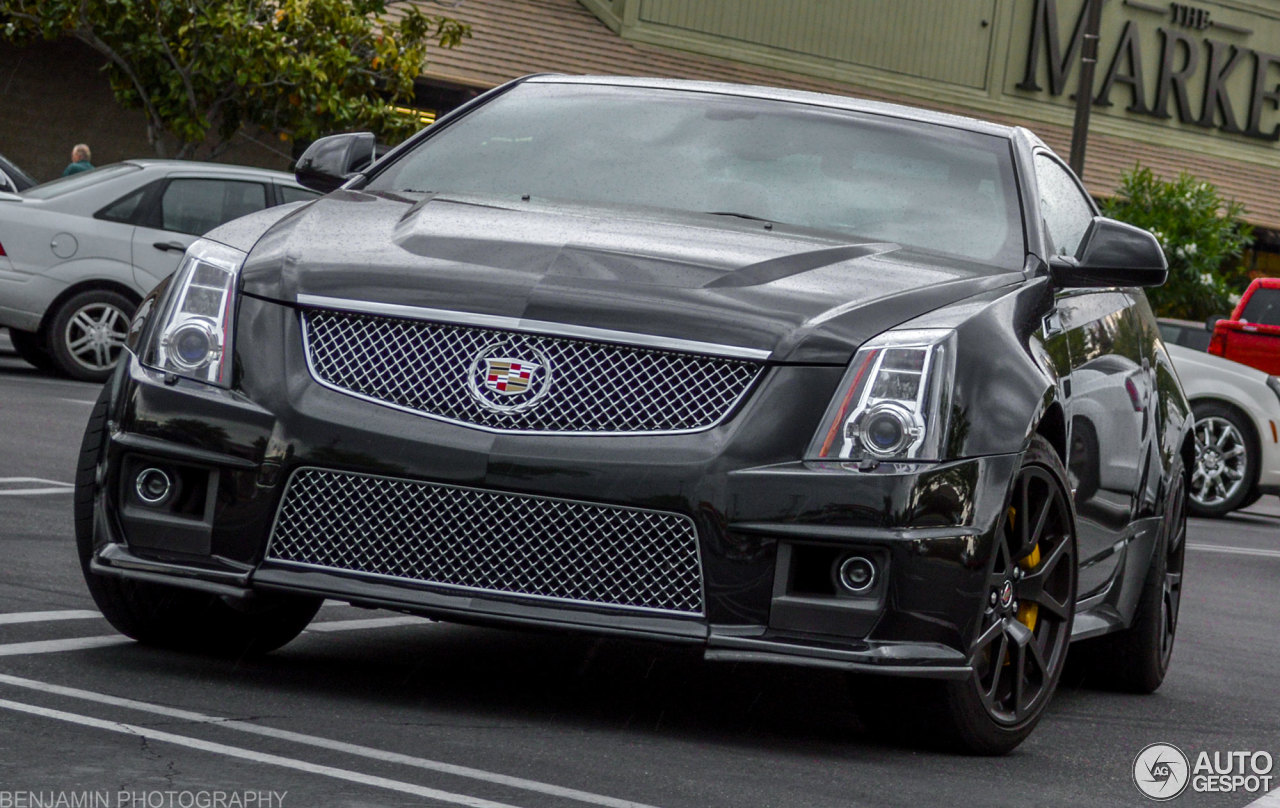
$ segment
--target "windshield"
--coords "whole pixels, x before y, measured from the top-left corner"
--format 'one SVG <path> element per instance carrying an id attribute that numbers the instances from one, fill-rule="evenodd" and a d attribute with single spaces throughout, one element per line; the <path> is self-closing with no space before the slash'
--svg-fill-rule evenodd
<path id="1" fill-rule="evenodd" d="M 638 205 L 750 217 L 845 233 L 859 240 L 889 241 L 1007 266 L 1021 266 L 1025 251 L 1009 140 L 949 127 L 783 101 L 676 90 L 586 85 L 527 83 L 516 88 L 437 132 L 373 177 L 367 189 L 403 192 L 450 192 Z"/>
<path id="2" fill-rule="evenodd" d="M 119 163 L 81 172 L 47 182 L 28 189 L 21 194 L 25 197 L 35 199 L 49 199 L 96 184 L 133 171 L 142 170 L 139 166 L 126 163 Z"/>

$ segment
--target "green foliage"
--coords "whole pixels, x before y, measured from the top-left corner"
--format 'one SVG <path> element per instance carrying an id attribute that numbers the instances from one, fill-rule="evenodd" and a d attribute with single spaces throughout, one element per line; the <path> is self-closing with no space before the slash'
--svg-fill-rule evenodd
<path id="1" fill-rule="evenodd" d="M 1137 166 L 1124 175 L 1116 197 L 1103 201 L 1104 214 L 1149 230 L 1160 241 L 1169 262 L 1169 278 L 1163 287 L 1146 290 L 1156 314 L 1200 321 L 1212 315 L 1228 313 L 1250 280 L 1239 260 L 1243 252 L 1253 242 L 1252 227 L 1240 220 L 1245 208 L 1240 202 L 1224 200 L 1213 185 L 1199 180 L 1184 172 L 1174 181 L 1161 180 L 1148 168 Z"/>
<path id="2" fill-rule="evenodd" d="M 371 130 L 387 141 L 401 140 L 418 126 L 415 118 L 392 109 L 412 99 L 413 82 L 425 65 L 429 45 L 452 48 L 471 35 L 469 27 L 448 17 L 426 15 L 413 4 L 396 4 L 394 16 L 388 16 L 387 0 L 0 0 L 0 37 L 21 43 L 37 38 L 73 37 L 93 48 L 107 60 L 104 70 L 119 102 L 142 109 L 148 121 L 148 135 L 159 155 L 191 156 L 202 143 L 212 157 L 223 150 L 232 137 L 247 127 L 272 133 L 285 143 L 356 128 Z"/>

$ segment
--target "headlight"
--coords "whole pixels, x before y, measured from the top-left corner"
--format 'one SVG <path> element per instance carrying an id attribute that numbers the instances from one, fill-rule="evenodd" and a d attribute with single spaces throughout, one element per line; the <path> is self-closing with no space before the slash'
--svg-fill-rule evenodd
<path id="1" fill-rule="evenodd" d="M 230 387 L 234 307 L 237 279 L 246 254 L 238 250 L 215 242 L 199 239 L 189 247 L 170 285 L 168 301 L 163 317 L 156 327 L 144 362 L 158 370 L 224 387 Z"/>
<path id="2" fill-rule="evenodd" d="M 942 460 L 942 443 L 946 430 L 955 359 L 955 331 L 940 329 L 889 331 L 867 342 L 855 356 L 806 453 L 806 459 L 831 460 Z"/>

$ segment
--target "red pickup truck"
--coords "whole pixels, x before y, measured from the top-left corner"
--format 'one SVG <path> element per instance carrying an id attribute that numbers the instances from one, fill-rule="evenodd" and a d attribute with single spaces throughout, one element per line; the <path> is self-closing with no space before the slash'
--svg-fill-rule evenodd
<path id="1" fill-rule="evenodd" d="M 1217 321 L 1208 349 L 1210 353 L 1251 366 L 1273 375 L 1280 375 L 1280 278 L 1260 278 L 1254 280 L 1244 294 L 1229 318 Z"/>

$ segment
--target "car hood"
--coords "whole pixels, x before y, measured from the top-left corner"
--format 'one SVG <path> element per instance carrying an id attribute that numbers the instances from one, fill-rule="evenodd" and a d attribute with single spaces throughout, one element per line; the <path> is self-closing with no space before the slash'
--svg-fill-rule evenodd
<path id="1" fill-rule="evenodd" d="M 282 219 L 256 242 L 244 268 L 243 289 L 248 294 L 292 304 L 303 296 L 428 308 L 619 331 L 768 351 L 774 361 L 841 364 L 869 337 L 933 309 L 1024 278 L 1021 273 L 882 243 L 858 243 L 835 235 L 725 216 L 439 195 L 416 198 L 340 190 Z"/>

